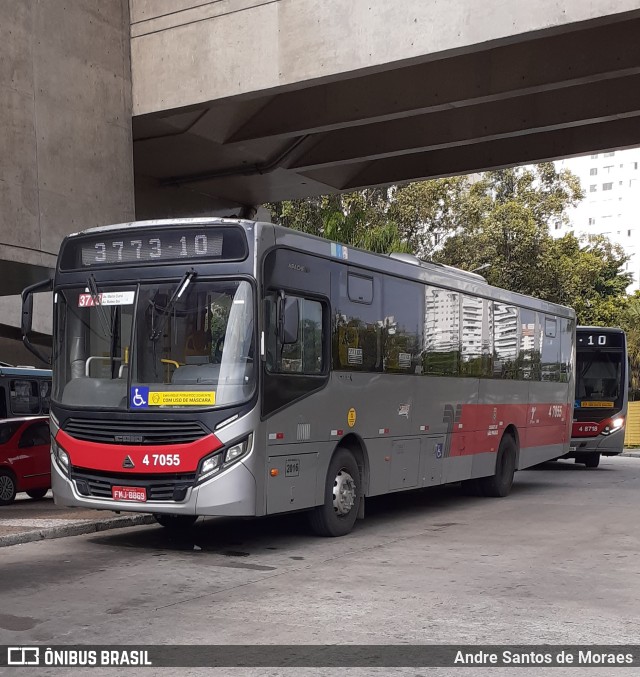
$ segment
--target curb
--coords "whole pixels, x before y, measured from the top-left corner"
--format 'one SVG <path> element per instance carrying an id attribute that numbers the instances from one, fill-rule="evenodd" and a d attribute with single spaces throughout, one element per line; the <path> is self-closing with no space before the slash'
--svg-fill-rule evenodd
<path id="1" fill-rule="evenodd" d="M 69 524 L 0 536 L 0 547 L 9 546 L 43 540 L 74 536 L 115 529 L 156 523 L 154 517 L 149 514 L 118 517 L 95 521 L 85 521 L 74 524 Z"/>
<path id="2" fill-rule="evenodd" d="M 622 456 L 629 457 L 640 457 L 640 450 L 635 450 L 633 451 L 624 451 L 622 455 Z"/>

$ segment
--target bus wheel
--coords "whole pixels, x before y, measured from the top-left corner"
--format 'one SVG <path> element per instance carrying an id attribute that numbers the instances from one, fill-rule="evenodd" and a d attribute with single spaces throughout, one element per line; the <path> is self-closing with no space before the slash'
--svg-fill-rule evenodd
<path id="1" fill-rule="evenodd" d="M 492 497 L 505 497 L 510 493 L 513 482 L 515 470 L 517 447 L 515 440 L 510 434 L 505 434 L 502 439 L 497 453 L 495 474 L 491 476 L 475 479 L 477 495 Z"/>
<path id="2" fill-rule="evenodd" d="M 197 515 L 183 515 L 158 513 L 153 515 L 158 524 L 173 532 L 177 532 L 187 530 L 194 524 L 197 519 Z"/>
<path id="3" fill-rule="evenodd" d="M 310 525 L 315 534 L 322 536 L 336 537 L 345 535 L 351 531 L 357 517 L 361 493 L 359 468 L 353 454 L 345 448 L 338 448 L 330 463 L 325 484 L 325 500 L 323 505 L 315 507 L 309 516 Z"/>
<path id="4" fill-rule="evenodd" d="M 600 458 L 600 453 L 589 454 L 585 455 L 583 460 L 585 467 L 590 468 L 596 468 L 599 466 Z"/>
<path id="5" fill-rule="evenodd" d="M 11 472 L 7 470 L 0 469 L 0 505 L 6 505 L 10 504 L 14 501 L 17 491 L 17 486 L 15 478 Z"/>

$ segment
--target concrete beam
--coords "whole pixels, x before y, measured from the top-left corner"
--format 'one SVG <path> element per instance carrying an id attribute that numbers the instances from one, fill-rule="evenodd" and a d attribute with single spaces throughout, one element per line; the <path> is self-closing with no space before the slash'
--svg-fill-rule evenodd
<path id="1" fill-rule="evenodd" d="M 342 166 L 339 173 L 335 168 L 323 168 L 304 173 L 310 180 L 328 183 L 332 181 L 336 191 L 347 191 L 365 187 L 483 171 L 511 166 L 586 154 L 596 152 L 640 145 L 640 125 L 636 117 L 540 133 L 520 137 L 517 144 L 511 139 L 503 139 L 422 153 Z"/>
<path id="2" fill-rule="evenodd" d="M 626 12 L 639 12 L 638 0 L 538 0 L 534 5 L 519 2 L 464 0 L 375 0 L 215 0 L 131 0 L 134 116 L 232 97 L 250 97 L 259 93 L 284 91 L 386 69 L 477 50 L 481 46 L 518 42 L 545 31 L 565 32 L 581 22 L 605 23 L 618 20 Z"/>
<path id="3" fill-rule="evenodd" d="M 493 48 L 418 65 L 402 67 L 395 63 L 393 70 L 280 94 L 267 102 L 263 108 L 227 138 L 229 143 L 271 136 L 295 136 L 438 111 L 575 85 L 640 72 L 640 18 L 606 26 L 601 26 Z"/>
<path id="4" fill-rule="evenodd" d="M 385 122 L 341 129 L 313 137 L 292 162 L 285 164 L 289 169 L 304 170 L 324 166 L 382 158 L 524 135 L 557 129 L 591 124 L 640 115 L 640 75 L 570 87 L 562 90 L 517 97 L 511 100 L 487 103 Z"/>

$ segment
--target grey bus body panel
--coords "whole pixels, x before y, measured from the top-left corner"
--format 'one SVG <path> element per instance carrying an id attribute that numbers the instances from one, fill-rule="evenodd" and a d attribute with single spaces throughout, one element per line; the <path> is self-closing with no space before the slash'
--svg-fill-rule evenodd
<path id="1" fill-rule="evenodd" d="M 523 380 L 335 370 L 332 365 L 319 388 L 265 415 L 263 396 L 248 414 L 213 432 L 225 446 L 252 433 L 254 447 L 249 455 L 203 484 L 189 488 L 184 501 L 133 503 L 81 496 L 53 461 L 52 478 L 56 502 L 101 509 L 182 514 L 256 516 L 311 508 L 323 504 L 328 466 L 337 448 L 345 445 L 354 450 L 363 471 L 363 495 L 372 496 L 492 475 L 495 471 L 496 457 L 502 435 L 513 434 L 518 444 L 517 470 L 567 453 L 574 385 L 572 369 L 564 382 L 530 382 Z M 326 298 L 331 317 L 342 301 L 336 295 L 338 277 L 345 271 L 410 280 L 484 299 L 525 308 L 573 323 L 573 310 L 489 286 L 480 277 L 433 264 L 418 265 L 345 247 L 337 257 L 330 242 L 272 225 L 253 224 L 245 275 L 252 271 L 257 286 L 261 392 L 265 376 L 262 340 L 265 329 L 263 264 L 269 253 L 282 247 L 286 253 L 275 258 L 276 266 L 269 281 L 272 289 Z M 544 405 L 566 407 L 566 419 L 548 422 L 536 417 L 537 408 Z M 178 219 L 142 225 L 225 224 L 230 220 Z M 541 425 L 556 425 L 557 439 L 551 444 L 540 444 Z M 488 423 L 474 423 L 474 410 L 494 412 Z M 96 270 L 103 285 L 109 270 Z M 145 278 L 151 279 L 150 269 L 144 269 Z M 459 417 L 469 410 L 471 419 Z"/>

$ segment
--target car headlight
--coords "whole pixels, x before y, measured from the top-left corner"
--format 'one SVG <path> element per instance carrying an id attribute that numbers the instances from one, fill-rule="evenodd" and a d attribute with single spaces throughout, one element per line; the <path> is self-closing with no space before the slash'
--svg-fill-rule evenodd
<path id="1" fill-rule="evenodd" d="M 66 475 L 70 475 L 70 466 L 71 468 L 70 458 L 67 452 L 58 444 L 54 438 L 52 438 L 52 448 L 53 454 L 60 468 Z"/>

